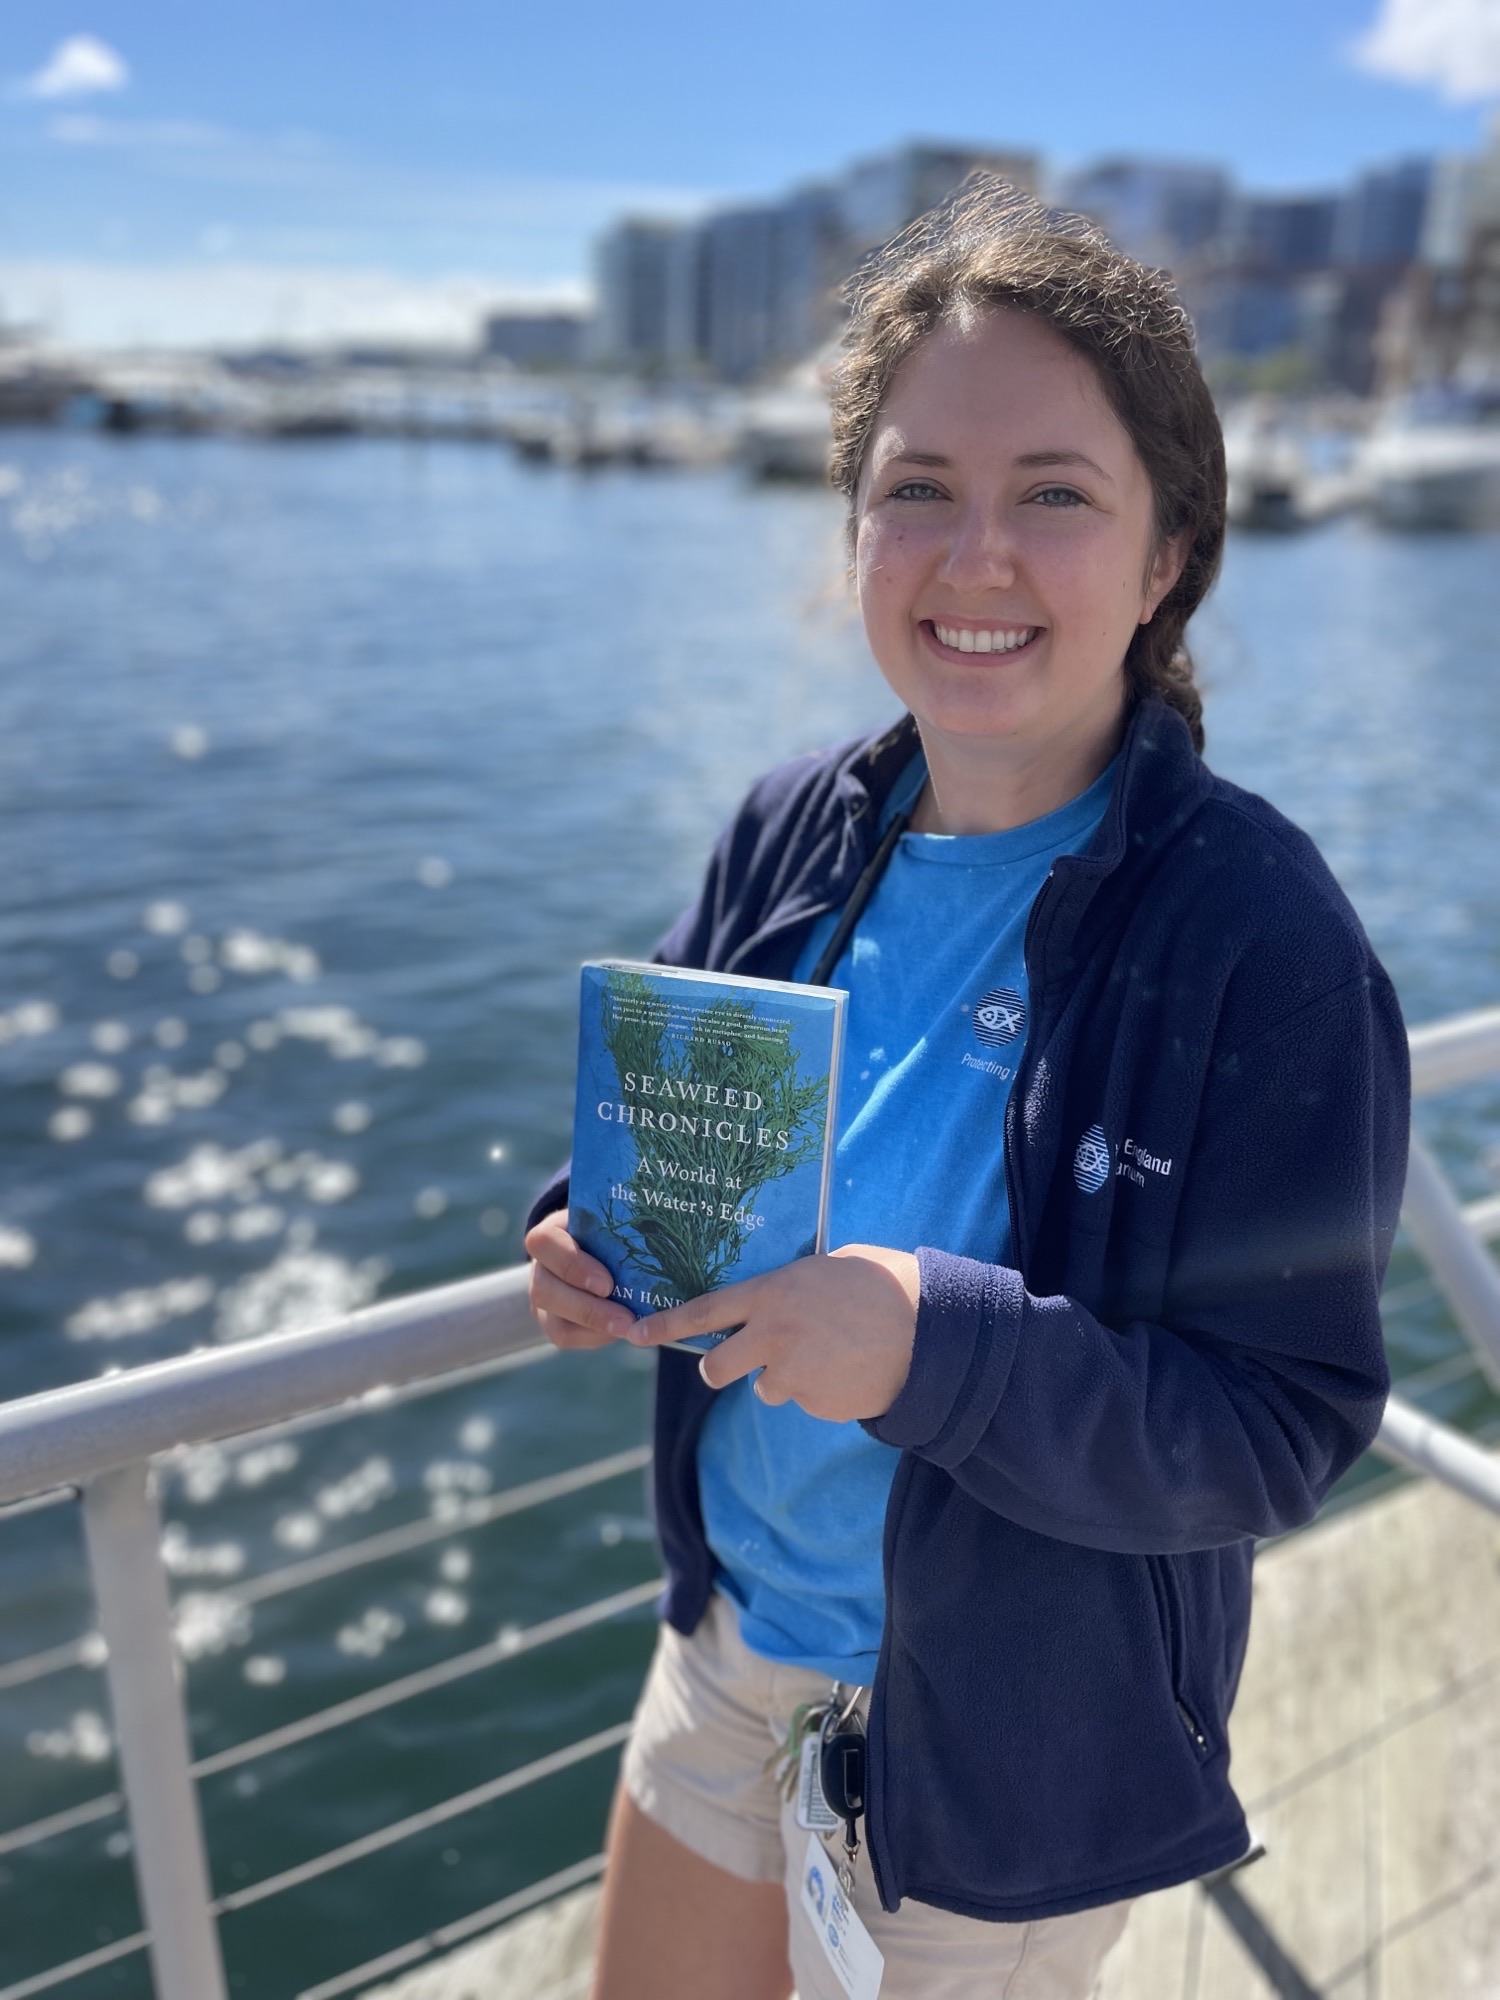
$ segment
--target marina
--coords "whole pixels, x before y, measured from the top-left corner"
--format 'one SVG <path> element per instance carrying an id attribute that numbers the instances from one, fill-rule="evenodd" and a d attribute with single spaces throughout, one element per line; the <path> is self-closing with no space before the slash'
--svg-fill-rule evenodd
<path id="1" fill-rule="evenodd" d="M 774 382 L 745 389 L 684 380 L 649 384 L 598 374 L 537 375 L 475 356 L 362 362 L 330 356 L 36 356 L 0 345 L 0 422 L 32 421 L 116 435 L 229 436 L 264 442 L 366 438 L 479 443 L 506 448 L 523 461 L 592 471 L 612 466 L 689 470 L 734 464 L 751 479 L 823 485 L 827 476 L 828 410 L 820 379 L 836 358 L 831 348 Z M 1500 390 L 1454 389 L 1362 401 L 1348 396 L 1290 400 L 1264 394 L 1225 402 L 1229 520 L 1240 530 L 1281 533 L 1309 529 L 1344 513 L 1361 513 L 1394 530 L 1467 532 L 1500 526 Z"/>

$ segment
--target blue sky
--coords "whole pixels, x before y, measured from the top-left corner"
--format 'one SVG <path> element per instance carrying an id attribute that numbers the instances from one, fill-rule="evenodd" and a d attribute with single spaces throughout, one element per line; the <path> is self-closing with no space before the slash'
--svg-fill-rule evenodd
<path id="1" fill-rule="evenodd" d="M 104 337 L 103 299 L 134 301 L 136 334 L 161 337 L 152 315 L 250 312 L 257 276 L 278 295 L 285 332 L 316 332 L 321 291 L 339 280 L 378 317 L 377 296 L 463 312 L 475 293 L 577 291 L 586 278 L 590 242 L 611 214 L 773 192 L 915 135 L 1032 146 L 1060 166 L 1117 150 L 1222 160 L 1251 186 L 1336 184 L 1364 163 L 1414 151 L 1476 149 L 1500 85 L 1500 0 L 1263 0 L 1238 9 L 1203 0 L 961 0 L 920 10 L 906 0 L 762 0 L 754 8 L 575 0 L 573 5 L 258 0 L 254 8 L 192 8 L 177 0 L 95 0 L 84 9 L 54 0 L 6 0 L 0 31 L 0 310 L 41 312 L 72 338 Z M 57 64 L 60 47 L 89 36 L 94 52 Z M 1356 52 L 1375 29 L 1384 38 L 1373 56 Z"/>

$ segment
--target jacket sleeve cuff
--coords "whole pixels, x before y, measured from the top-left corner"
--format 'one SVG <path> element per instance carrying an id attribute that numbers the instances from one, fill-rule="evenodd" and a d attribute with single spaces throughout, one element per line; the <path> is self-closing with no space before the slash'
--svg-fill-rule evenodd
<path id="1" fill-rule="evenodd" d="M 1018 1271 L 929 1248 L 919 1248 L 920 1297 L 912 1359 L 906 1382 L 885 1414 L 864 1423 L 868 1433 L 886 1444 L 915 1452 L 935 1463 L 952 1467 L 969 1455 L 984 1432 L 1003 1393 L 1019 1337 L 1026 1294 Z"/>
<path id="2" fill-rule="evenodd" d="M 557 1172 L 538 1195 L 528 1212 L 523 1227 L 523 1235 L 548 1214 L 567 1206 L 569 1197 L 569 1163 Z"/>

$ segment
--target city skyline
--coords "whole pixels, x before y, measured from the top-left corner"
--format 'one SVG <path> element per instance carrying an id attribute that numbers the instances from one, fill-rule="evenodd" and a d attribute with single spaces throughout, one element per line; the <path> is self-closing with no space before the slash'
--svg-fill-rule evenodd
<path id="1" fill-rule="evenodd" d="M 162 4 L 101 5 L 82 23 L 49 0 L 13 0 L 0 53 L 0 166 L 10 197 L 0 208 L 0 311 L 44 320 L 73 341 L 247 336 L 313 339 L 358 331 L 455 339 L 482 306 L 519 298 L 581 301 L 595 241 L 625 212 L 684 216 L 770 198 L 917 137 L 1040 154 L 1054 177 L 1118 153 L 1222 166 L 1249 189 L 1330 189 L 1362 168 L 1414 154 L 1477 150 L 1500 79 L 1500 13 L 1492 0 L 1455 0 L 1424 13 L 1410 0 L 1269 0 L 1253 21 L 1204 18 L 1183 0 L 1156 0 L 1129 13 L 1084 0 L 1070 17 L 1069 54 L 1028 11 L 956 4 L 917 62 L 887 0 L 855 10 L 843 0 L 795 16 L 786 0 L 770 0 L 750 29 L 648 4 L 628 24 L 588 0 L 565 21 L 509 20 L 452 0 L 415 18 L 384 0 L 351 17 L 270 0 L 254 27 L 220 20 L 194 38 Z"/>

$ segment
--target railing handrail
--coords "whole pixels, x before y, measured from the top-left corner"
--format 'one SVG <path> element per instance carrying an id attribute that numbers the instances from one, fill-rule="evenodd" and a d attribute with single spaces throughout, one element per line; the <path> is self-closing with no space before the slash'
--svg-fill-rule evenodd
<path id="1" fill-rule="evenodd" d="M 237 1435 L 341 1404 L 380 1388 L 457 1371 L 536 1344 L 539 1337 L 526 1305 L 527 1266 L 521 1265 L 381 1303 L 322 1325 L 194 1353 L 0 1404 L 0 1507 L 169 1450 Z M 1414 1093 L 1422 1096 L 1500 1071 L 1500 1006 L 1419 1025 L 1409 1031 Z"/>
<path id="2" fill-rule="evenodd" d="M 1421 1024 L 1408 1029 L 1413 1096 L 1428 1096 L 1500 1071 L 1500 1007 L 1488 1007 Z"/>
<path id="3" fill-rule="evenodd" d="M 102 1473 L 180 1447 L 247 1433 L 390 1386 L 460 1370 L 536 1344 L 541 1338 L 526 1303 L 528 1267 L 522 1265 L 384 1302 L 326 1324 L 193 1353 L 0 1404 L 0 1506 L 57 1487 L 79 1485 Z"/>

